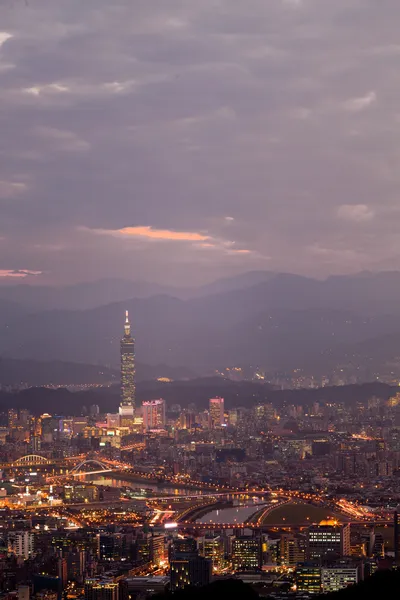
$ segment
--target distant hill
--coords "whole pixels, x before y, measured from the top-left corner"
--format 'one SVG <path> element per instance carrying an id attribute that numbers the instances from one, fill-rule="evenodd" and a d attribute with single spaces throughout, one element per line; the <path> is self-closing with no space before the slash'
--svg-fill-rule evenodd
<path id="1" fill-rule="evenodd" d="M 13 386 L 19 384 L 25 384 L 33 386 L 50 385 L 71 385 L 116 383 L 120 380 L 118 371 L 102 366 L 59 361 L 50 361 L 20 360 L 0 358 L 0 385 L 7 386 Z"/>
<path id="2" fill-rule="evenodd" d="M 22 359 L 56 360 L 108 365 L 119 368 L 119 341 L 122 333 L 124 310 L 129 309 L 136 342 L 138 363 L 154 366 L 162 364 L 172 368 L 183 367 L 198 374 L 206 374 L 218 367 L 236 365 L 245 366 L 252 365 L 287 371 L 300 368 L 321 372 L 351 358 L 360 361 L 367 360 L 371 369 L 386 361 L 395 360 L 398 356 L 396 336 L 400 336 L 400 273 L 363 273 L 353 276 L 331 277 L 324 281 L 294 275 L 256 272 L 222 280 L 195 290 L 195 296 L 185 300 L 166 293 L 128 299 L 84 310 L 62 310 L 28 311 L 5 301 L 4 315 L 0 319 L 0 355 Z M 74 303 L 87 285 L 91 290 L 87 298 L 92 300 L 93 283 L 69 288 L 79 291 Z M 121 294 L 130 292 L 132 284 L 125 282 L 118 288 Z M 109 297 L 114 296 L 118 286 L 109 283 Z M 0 299 L 5 290 L 14 288 L 0 288 Z M 98 303 L 105 296 L 98 293 Z"/>
<path id="3" fill-rule="evenodd" d="M 141 281 L 132 281 L 119 278 L 110 278 L 64 286 L 47 286 L 23 284 L 13 285 L 0 285 L 0 302 L 18 303 L 30 312 L 59 309 L 66 310 L 84 310 L 133 298 L 146 298 L 157 295 L 167 295 L 182 299 L 207 296 L 213 294 L 245 288 L 268 280 L 278 275 L 265 271 L 255 271 L 228 278 L 223 278 L 207 285 L 196 287 L 176 287 Z"/>
<path id="4" fill-rule="evenodd" d="M 172 367 L 185 367 L 195 373 L 204 374 L 220 366 L 245 365 L 257 365 L 268 366 L 277 370 L 286 370 L 320 365 L 321 369 L 346 355 L 346 350 L 367 340 L 380 337 L 382 344 L 387 343 L 384 336 L 400 330 L 400 315 L 365 317 L 344 310 L 320 309 L 291 310 L 286 308 L 264 308 L 264 303 L 256 298 L 253 302 L 238 292 L 185 301 L 165 296 L 131 300 L 85 311 L 49 311 L 22 316 L 0 329 L 0 355 L 23 359 L 54 360 L 109 365 L 119 368 L 119 343 L 122 332 L 125 308 L 129 309 L 136 342 L 137 362 L 154 366 L 162 364 Z"/>
<path id="5" fill-rule="evenodd" d="M 0 299 L 9 302 L 16 302 L 31 312 L 59 309 L 72 310 L 84 310 L 131 298 L 144 298 L 159 294 L 179 295 L 184 292 L 169 286 L 164 286 L 140 281 L 134 282 L 121 279 L 103 279 L 97 281 L 57 287 L 22 284 L 7 286 L 0 286 Z"/>
<path id="6" fill-rule="evenodd" d="M 191 298 L 200 297 L 243 289 L 262 283 L 269 281 L 280 275 L 277 273 L 266 271 L 252 271 L 234 276 L 219 279 L 211 283 L 192 289 L 189 295 Z"/>
<path id="7" fill-rule="evenodd" d="M 4 327 L 5 328 L 13 322 L 16 322 L 18 319 L 27 315 L 28 311 L 20 305 L 18 303 L 2 299 L 0 295 L 0 328 Z"/>
<path id="8" fill-rule="evenodd" d="M 199 409 L 208 407 L 209 399 L 218 395 L 225 398 L 225 408 L 241 407 L 249 407 L 271 401 L 276 407 L 285 404 L 299 404 L 310 406 L 316 401 L 327 402 L 342 402 L 348 405 L 354 405 L 358 402 L 364 402 L 373 395 L 387 400 L 399 389 L 378 383 L 348 386 L 330 387 L 311 390 L 272 390 L 270 386 L 251 382 L 234 382 L 219 378 L 205 378 L 188 381 L 178 381 L 170 383 L 153 382 L 139 382 L 137 386 L 137 402 L 139 406 L 142 401 L 163 397 L 169 408 L 175 403 L 185 407 L 194 402 Z M 12 407 L 19 408 L 27 408 L 35 414 L 40 414 L 44 412 L 72 415 L 80 415 L 83 407 L 97 404 L 102 412 L 115 412 L 119 404 L 120 394 L 118 385 L 107 388 L 99 388 L 78 392 L 70 392 L 65 389 L 32 388 L 16 393 L 0 392 L 0 412 Z"/>
<path id="9" fill-rule="evenodd" d="M 25 384 L 30 386 L 61 385 L 106 384 L 119 383 L 120 375 L 119 370 L 97 365 L 72 362 L 56 361 L 22 360 L 0 358 L 0 386 L 13 386 Z M 136 373 L 137 381 L 150 381 L 159 378 L 182 379 L 195 377 L 194 372 L 184 368 L 172 368 L 165 365 L 150 366 L 138 363 L 136 367 Z"/>

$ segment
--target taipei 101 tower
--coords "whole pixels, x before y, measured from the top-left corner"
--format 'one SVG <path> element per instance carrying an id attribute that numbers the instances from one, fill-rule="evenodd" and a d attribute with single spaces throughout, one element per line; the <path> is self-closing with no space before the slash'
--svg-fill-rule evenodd
<path id="1" fill-rule="evenodd" d="M 124 330 L 124 335 L 120 342 L 121 360 L 121 399 L 119 411 L 121 426 L 128 426 L 132 424 L 135 414 L 135 363 L 134 340 L 131 334 L 131 328 L 128 311 L 126 311 Z"/>

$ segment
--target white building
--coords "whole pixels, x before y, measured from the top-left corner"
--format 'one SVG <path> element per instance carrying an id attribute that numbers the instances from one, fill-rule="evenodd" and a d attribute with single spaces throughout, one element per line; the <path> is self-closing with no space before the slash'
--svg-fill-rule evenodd
<path id="1" fill-rule="evenodd" d="M 24 558 L 24 560 L 28 560 L 32 556 L 34 552 L 34 534 L 28 531 L 13 531 L 8 533 L 8 552 L 15 555 L 15 556 Z"/>
<path id="2" fill-rule="evenodd" d="M 323 593 L 336 592 L 349 586 L 357 584 L 359 580 L 359 575 L 358 568 L 342 566 L 339 565 L 331 568 L 322 568 L 321 573 L 321 584 Z"/>

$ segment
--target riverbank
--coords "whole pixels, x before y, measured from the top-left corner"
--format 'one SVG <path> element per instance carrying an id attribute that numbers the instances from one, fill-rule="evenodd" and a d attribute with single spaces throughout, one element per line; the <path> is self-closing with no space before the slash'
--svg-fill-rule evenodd
<path id="1" fill-rule="evenodd" d="M 206 486 L 203 488 L 196 487 L 192 485 L 184 483 L 173 482 L 166 480 L 161 480 L 159 481 L 150 479 L 145 476 L 142 477 L 138 474 L 127 473 L 126 471 L 121 471 L 119 472 L 112 472 L 112 478 L 114 479 L 126 481 L 130 481 L 138 483 L 147 483 L 149 488 L 154 486 L 175 489 L 190 490 L 196 492 L 204 493 L 209 492 L 215 492 L 215 489 L 211 489 Z"/>

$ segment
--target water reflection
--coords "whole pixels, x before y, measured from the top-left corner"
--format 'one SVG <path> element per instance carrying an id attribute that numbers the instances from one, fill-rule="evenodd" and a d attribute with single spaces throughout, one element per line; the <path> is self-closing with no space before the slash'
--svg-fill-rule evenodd
<path id="1" fill-rule="evenodd" d="M 81 481 L 91 482 L 98 485 L 122 488 L 123 487 L 127 487 L 133 490 L 137 491 L 138 495 L 146 496 L 151 496 L 152 494 L 174 496 L 188 496 L 206 493 L 210 494 L 210 492 L 205 492 L 203 490 L 176 488 L 153 484 L 145 482 L 117 479 L 110 477 L 96 475 L 82 475 L 75 478 Z"/>
<path id="2" fill-rule="evenodd" d="M 227 523 L 232 524 L 236 523 L 240 524 L 245 522 L 249 517 L 266 505 L 254 502 L 250 504 L 241 505 L 213 511 L 205 515 L 196 521 L 198 523 Z"/>

